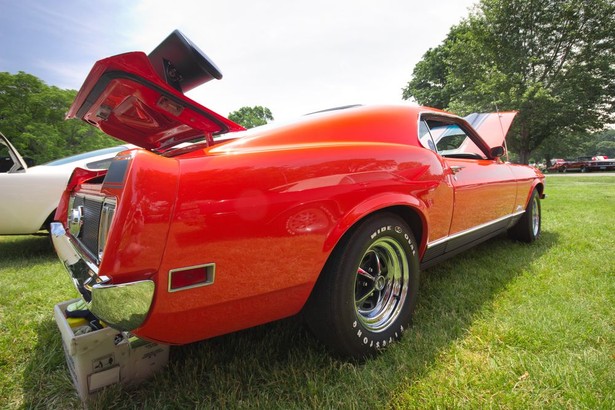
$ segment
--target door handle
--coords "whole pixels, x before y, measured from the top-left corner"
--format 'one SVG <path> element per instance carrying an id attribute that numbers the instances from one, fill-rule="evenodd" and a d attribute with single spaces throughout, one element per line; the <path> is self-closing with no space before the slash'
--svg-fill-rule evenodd
<path id="1" fill-rule="evenodd" d="M 452 166 L 450 167 L 453 173 L 454 174 L 456 174 L 466 167 L 462 166 Z"/>

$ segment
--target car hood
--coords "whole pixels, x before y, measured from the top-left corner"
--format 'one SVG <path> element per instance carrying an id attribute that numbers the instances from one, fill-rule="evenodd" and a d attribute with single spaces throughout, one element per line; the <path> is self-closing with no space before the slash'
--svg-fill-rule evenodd
<path id="1" fill-rule="evenodd" d="M 179 87 L 162 78 L 156 69 L 152 57 L 140 52 L 130 52 L 104 59 L 95 63 L 79 92 L 68 113 L 66 118 L 79 118 L 99 128 L 107 134 L 119 139 L 147 149 L 161 150 L 202 137 L 211 142 L 214 135 L 245 129 L 243 127 L 197 103 L 184 95 Z M 191 88 L 205 81 L 189 83 Z"/>
<path id="2" fill-rule="evenodd" d="M 470 114 L 464 118 L 477 132 L 489 147 L 503 146 L 508 131 L 517 113 L 516 111 L 510 111 L 508 112 L 484 113 L 474 113 Z"/>

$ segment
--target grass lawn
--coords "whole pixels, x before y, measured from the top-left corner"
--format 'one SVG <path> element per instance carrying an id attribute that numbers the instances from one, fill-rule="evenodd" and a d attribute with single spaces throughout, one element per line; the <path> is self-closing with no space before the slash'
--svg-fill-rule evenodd
<path id="1" fill-rule="evenodd" d="M 605 176 L 548 176 L 546 192 L 549 197 L 542 202 L 543 222 L 542 238 L 532 246 L 511 241 L 504 237 L 497 238 L 424 272 L 414 324 L 402 340 L 380 356 L 363 364 L 342 361 L 333 357 L 293 318 L 202 342 L 172 348 L 168 367 L 149 381 L 130 389 L 115 387 L 105 390 L 89 408 L 451 408 L 615 408 L 615 175 Z M 52 311 L 54 304 L 77 296 L 74 288 L 45 236 L 0 237 L 0 408 L 81 408 L 81 403 L 72 386 Z"/>

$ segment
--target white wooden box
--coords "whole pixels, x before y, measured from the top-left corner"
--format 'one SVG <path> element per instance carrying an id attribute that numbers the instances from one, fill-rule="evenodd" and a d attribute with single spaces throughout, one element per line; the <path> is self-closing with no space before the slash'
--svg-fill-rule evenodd
<path id="1" fill-rule="evenodd" d="M 148 378 L 167 364 L 170 346 L 148 342 L 109 327 L 76 336 L 65 315 L 66 307 L 80 299 L 75 299 L 57 304 L 54 308 L 54 316 L 62 337 L 63 346 L 68 367 L 74 384 L 81 398 L 84 402 L 94 393 L 105 387 L 116 383 L 129 384 L 135 384 Z"/>

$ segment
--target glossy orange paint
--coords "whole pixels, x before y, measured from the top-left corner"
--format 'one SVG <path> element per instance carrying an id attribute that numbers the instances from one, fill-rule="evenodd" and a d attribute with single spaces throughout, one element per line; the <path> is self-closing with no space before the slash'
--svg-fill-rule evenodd
<path id="1" fill-rule="evenodd" d="M 165 247 L 165 240 L 169 227 L 170 218 L 173 210 L 178 181 L 178 164 L 175 160 L 167 159 L 143 150 L 135 150 L 119 154 L 115 161 L 129 161 L 126 177 L 121 187 L 109 186 L 104 183 L 96 188 L 98 194 L 117 198 L 117 205 L 115 219 L 121 221 L 110 230 L 104 255 L 100 263 L 99 269 L 119 283 L 145 279 L 154 276 L 158 270 Z M 113 257 L 106 257 L 108 252 L 113 253 Z"/>
<path id="2" fill-rule="evenodd" d="M 451 167 L 456 166 L 461 168 L 453 177 L 453 185 L 455 189 L 455 204 L 449 234 L 453 234 L 461 232 L 511 214 L 516 200 L 517 190 L 517 183 L 510 167 L 506 164 L 497 159 L 493 160 L 479 160 L 446 158 L 446 162 Z"/>
<path id="3" fill-rule="evenodd" d="M 396 206 L 413 208 L 431 222 L 432 229 L 443 235 L 447 232 L 452 208 L 452 188 L 443 175 L 443 165 L 436 155 L 410 145 L 391 142 L 384 145 L 367 141 L 369 133 L 380 132 L 379 127 L 359 126 L 365 141 L 349 144 L 349 136 L 334 142 L 332 136 L 320 137 L 318 127 L 344 129 L 350 122 L 346 117 L 338 123 L 332 116 L 321 125 L 316 117 L 305 132 L 302 127 L 283 127 L 266 130 L 268 140 L 244 138 L 201 151 L 200 158 L 194 153 L 168 160 L 179 162 L 180 174 L 173 215 L 161 265 L 158 270 L 154 314 L 136 333 L 165 342 L 184 343 L 210 337 L 296 314 L 303 306 L 328 256 L 343 234 L 360 219 L 381 209 Z M 168 272 L 182 267 L 216 263 L 215 284 L 174 294 L 168 292 Z M 179 332 L 177 320 L 180 315 L 183 323 Z M 281 147 L 283 141 L 298 141 Z M 309 139 L 308 147 L 300 143 Z"/>
<path id="4" fill-rule="evenodd" d="M 194 102 L 160 81 L 143 53 L 130 53 L 99 61 L 91 72 L 68 115 L 83 119 L 112 134 L 145 148 L 120 153 L 104 181 L 94 180 L 71 187 L 63 199 L 57 219 L 66 225 L 67 198 L 75 193 L 116 198 L 115 214 L 98 271 L 116 285 L 148 279 L 155 283 L 154 299 L 146 320 L 134 333 L 144 338 L 167 343 L 189 343 L 297 314 L 302 309 L 327 259 L 342 237 L 364 218 L 386 209 L 406 219 L 416 234 L 421 258 L 430 245 L 498 219 L 516 216 L 515 212 L 525 209 L 532 189 L 543 184 L 544 176 L 530 168 L 511 165 L 490 157 L 489 145 L 472 131 L 473 143 L 482 150 L 483 159 L 446 158 L 420 145 L 417 130 L 420 119 L 427 114 L 470 128 L 464 120 L 438 110 L 414 106 L 357 107 L 305 116 L 296 122 L 275 124 L 230 134 L 228 139 L 213 139 L 221 124 L 234 132 L 240 127 Z M 216 267 L 212 284 L 175 291 L 169 291 L 170 271 L 204 265 Z M 199 134 L 206 140 L 189 147 L 160 151 Z M 166 103 L 169 98 L 184 107 L 174 112 Z"/>

